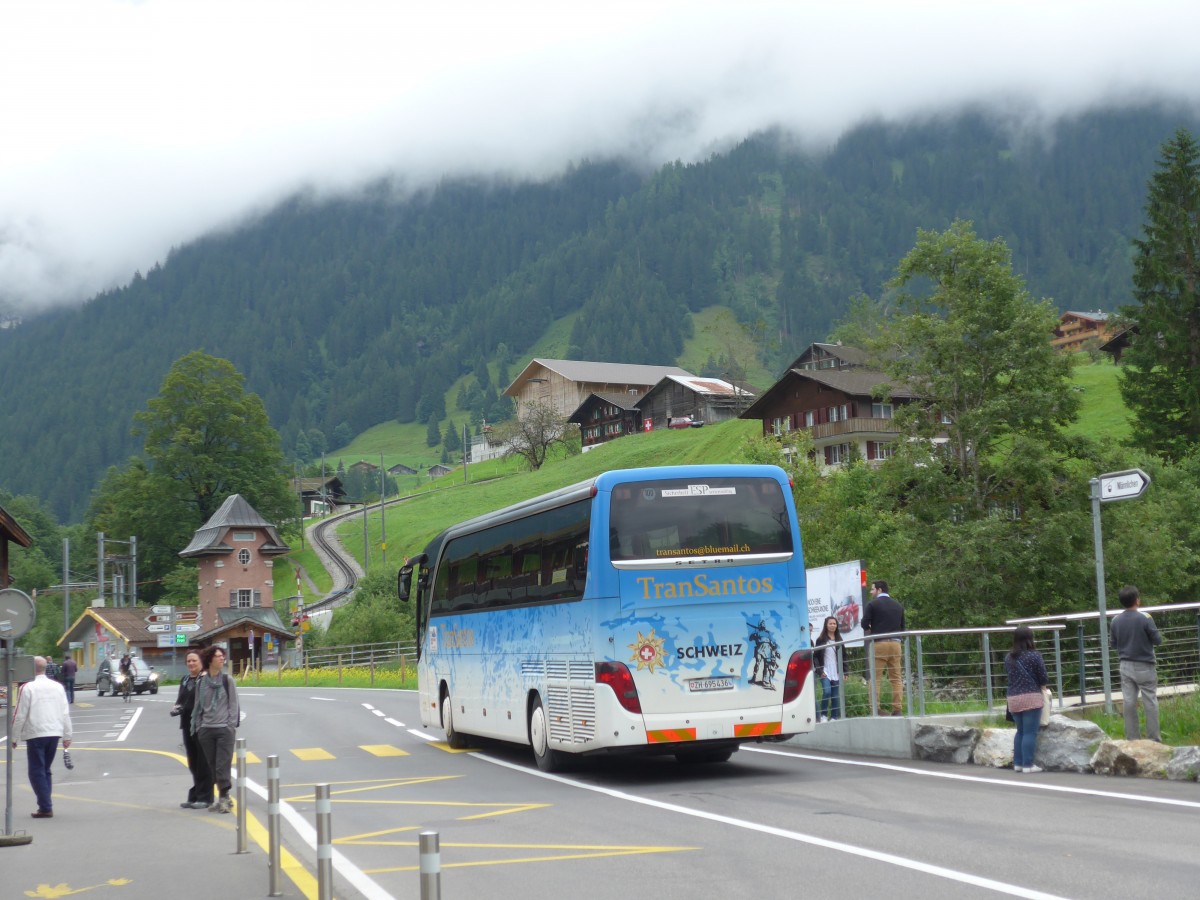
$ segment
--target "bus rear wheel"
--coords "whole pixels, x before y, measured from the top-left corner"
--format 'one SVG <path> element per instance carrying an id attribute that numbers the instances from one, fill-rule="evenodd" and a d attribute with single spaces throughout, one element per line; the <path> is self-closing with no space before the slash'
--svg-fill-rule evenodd
<path id="1" fill-rule="evenodd" d="M 464 735 L 455 729 L 453 718 L 453 704 L 447 688 L 443 688 L 442 694 L 441 713 L 442 725 L 446 735 L 446 743 L 452 749 L 466 749 L 468 744 Z"/>
<path id="2" fill-rule="evenodd" d="M 529 721 L 529 737 L 538 769 L 544 772 L 557 772 L 567 768 L 568 755 L 549 746 L 549 738 L 547 717 L 540 697 L 535 696 L 530 710 Z"/>

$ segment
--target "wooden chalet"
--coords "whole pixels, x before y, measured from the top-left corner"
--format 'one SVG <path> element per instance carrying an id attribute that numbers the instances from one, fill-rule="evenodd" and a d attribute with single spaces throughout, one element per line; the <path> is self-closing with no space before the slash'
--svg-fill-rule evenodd
<path id="1" fill-rule="evenodd" d="M 1087 312 L 1070 311 L 1063 313 L 1051 339 L 1052 346 L 1062 352 L 1074 352 L 1080 350 L 1087 341 L 1095 340 L 1099 346 L 1105 344 L 1113 337 L 1114 331 L 1109 322 L 1109 314 L 1099 311 Z"/>
<path id="2" fill-rule="evenodd" d="M 416 469 L 398 462 L 397 464 L 391 466 L 387 469 L 387 473 L 392 476 L 408 476 L 418 474 Z"/>
<path id="3" fill-rule="evenodd" d="M 808 430 L 818 459 L 829 467 L 845 462 L 855 453 L 869 461 L 885 459 L 892 455 L 892 444 L 901 432 L 892 420 L 896 406 L 914 400 L 913 394 L 905 388 L 892 388 L 886 400 L 874 400 L 874 390 L 889 381 L 883 374 L 857 365 L 843 368 L 791 369 L 744 412 L 740 418 L 762 420 L 764 434 L 780 436 L 794 430 Z"/>
<path id="4" fill-rule="evenodd" d="M 582 445 L 585 450 L 615 438 L 639 432 L 642 427 L 641 411 L 637 407 L 638 395 L 631 393 L 591 393 L 567 420 L 580 426 Z"/>
<path id="5" fill-rule="evenodd" d="M 7 511 L 0 507 L 0 590 L 10 586 L 10 568 L 9 543 L 15 543 L 26 548 L 32 547 L 33 539 L 16 521 Z"/>
<path id="6" fill-rule="evenodd" d="M 565 418 L 571 416 L 591 394 L 635 394 L 640 398 L 667 375 L 690 375 L 684 370 L 675 366 L 659 366 L 534 358 L 503 392 L 515 400 L 518 418 L 530 403 L 537 402 L 549 405 Z"/>
<path id="7" fill-rule="evenodd" d="M 717 422 L 738 417 L 755 399 L 754 393 L 744 387 L 718 379 L 687 375 L 666 375 L 636 403 L 642 417 L 643 428 L 648 421 L 656 428 L 677 426 L 682 419 L 694 425 Z"/>
<path id="8" fill-rule="evenodd" d="M 324 514 L 333 510 L 336 506 L 346 503 L 346 495 L 341 479 L 336 476 L 292 479 L 293 491 L 300 496 L 304 517 Z"/>
<path id="9" fill-rule="evenodd" d="M 450 467 L 440 463 L 430 466 L 427 472 L 431 479 L 437 479 L 449 474 L 454 470 Z"/>

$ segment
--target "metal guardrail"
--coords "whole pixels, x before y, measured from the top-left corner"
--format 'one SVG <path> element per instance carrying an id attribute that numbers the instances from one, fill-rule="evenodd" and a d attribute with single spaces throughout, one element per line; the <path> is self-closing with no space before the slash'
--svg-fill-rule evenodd
<path id="1" fill-rule="evenodd" d="M 1003 658 L 1011 648 L 1011 635 L 1016 624 L 1029 624 L 1034 632 L 1056 695 L 1056 707 L 1094 702 L 1103 691 L 1100 639 L 1096 612 L 1011 621 L 1004 627 L 910 631 L 891 636 L 902 640 L 904 708 L 908 715 L 921 716 L 931 714 L 1004 710 L 1007 685 Z M 1142 608 L 1153 613 L 1163 640 L 1156 653 L 1159 688 L 1200 686 L 1200 602 Z M 873 662 L 862 641 L 846 642 L 841 653 L 840 716 L 870 716 L 878 705 L 874 696 Z M 1119 675 L 1112 674 L 1110 692 L 1120 693 Z M 886 701 L 891 695 L 886 677 L 879 688 Z M 1113 651 L 1110 671 L 1117 674 L 1116 655 Z"/>

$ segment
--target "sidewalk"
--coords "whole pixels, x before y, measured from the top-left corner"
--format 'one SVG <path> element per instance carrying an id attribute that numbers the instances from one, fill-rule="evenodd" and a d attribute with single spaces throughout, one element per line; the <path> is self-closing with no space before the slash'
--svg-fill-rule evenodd
<path id="1" fill-rule="evenodd" d="M 237 854 L 237 816 L 180 808 L 179 802 L 185 799 L 177 761 L 161 751 L 141 751 L 132 766 L 129 756 L 83 746 L 72 750 L 75 770 L 64 770 L 60 752 L 53 766 L 54 818 L 33 820 L 29 814 L 37 807 L 27 781 L 24 750 L 13 754 L 12 833 L 32 836 L 30 844 L 0 846 L 3 897 L 59 898 L 80 893 L 95 894 L 96 900 L 170 897 L 182 900 L 207 897 L 249 898 L 269 895 L 268 856 L 258 841 L 266 842 L 262 808 L 248 819 L 247 853 Z M 315 897 L 315 885 L 302 891 L 283 870 L 278 881 L 283 898 Z M 258 799 L 251 795 L 246 810 L 254 811 Z M 5 770 L 0 754 L 0 778 Z M 0 805 L 5 793 L 0 787 Z"/>

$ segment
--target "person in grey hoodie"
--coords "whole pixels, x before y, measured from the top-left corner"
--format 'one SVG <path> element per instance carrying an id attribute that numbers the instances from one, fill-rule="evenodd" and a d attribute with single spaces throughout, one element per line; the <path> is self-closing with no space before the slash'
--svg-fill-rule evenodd
<path id="1" fill-rule="evenodd" d="M 1136 586 L 1128 585 L 1119 590 L 1118 599 L 1124 611 L 1113 618 L 1110 627 L 1111 644 L 1118 653 L 1123 705 L 1125 740 L 1136 740 L 1141 738 L 1137 705 L 1140 693 L 1145 712 L 1146 736 L 1156 742 L 1161 742 L 1157 697 L 1156 661 L 1154 647 L 1162 643 L 1162 637 L 1149 614 L 1140 611 L 1140 594 Z"/>
<path id="2" fill-rule="evenodd" d="M 218 790 L 218 797 L 208 808 L 210 812 L 230 813 L 231 770 L 235 739 L 235 732 L 240 720 L 240 711 L 236 687 L 233 678 L 222 670 L 226 660 L 224 648 L 210 645 L 201 652 L 201 662 L 204 669 L 197 682 L 191 720 L 191 729 L 203 751 Z"/>

